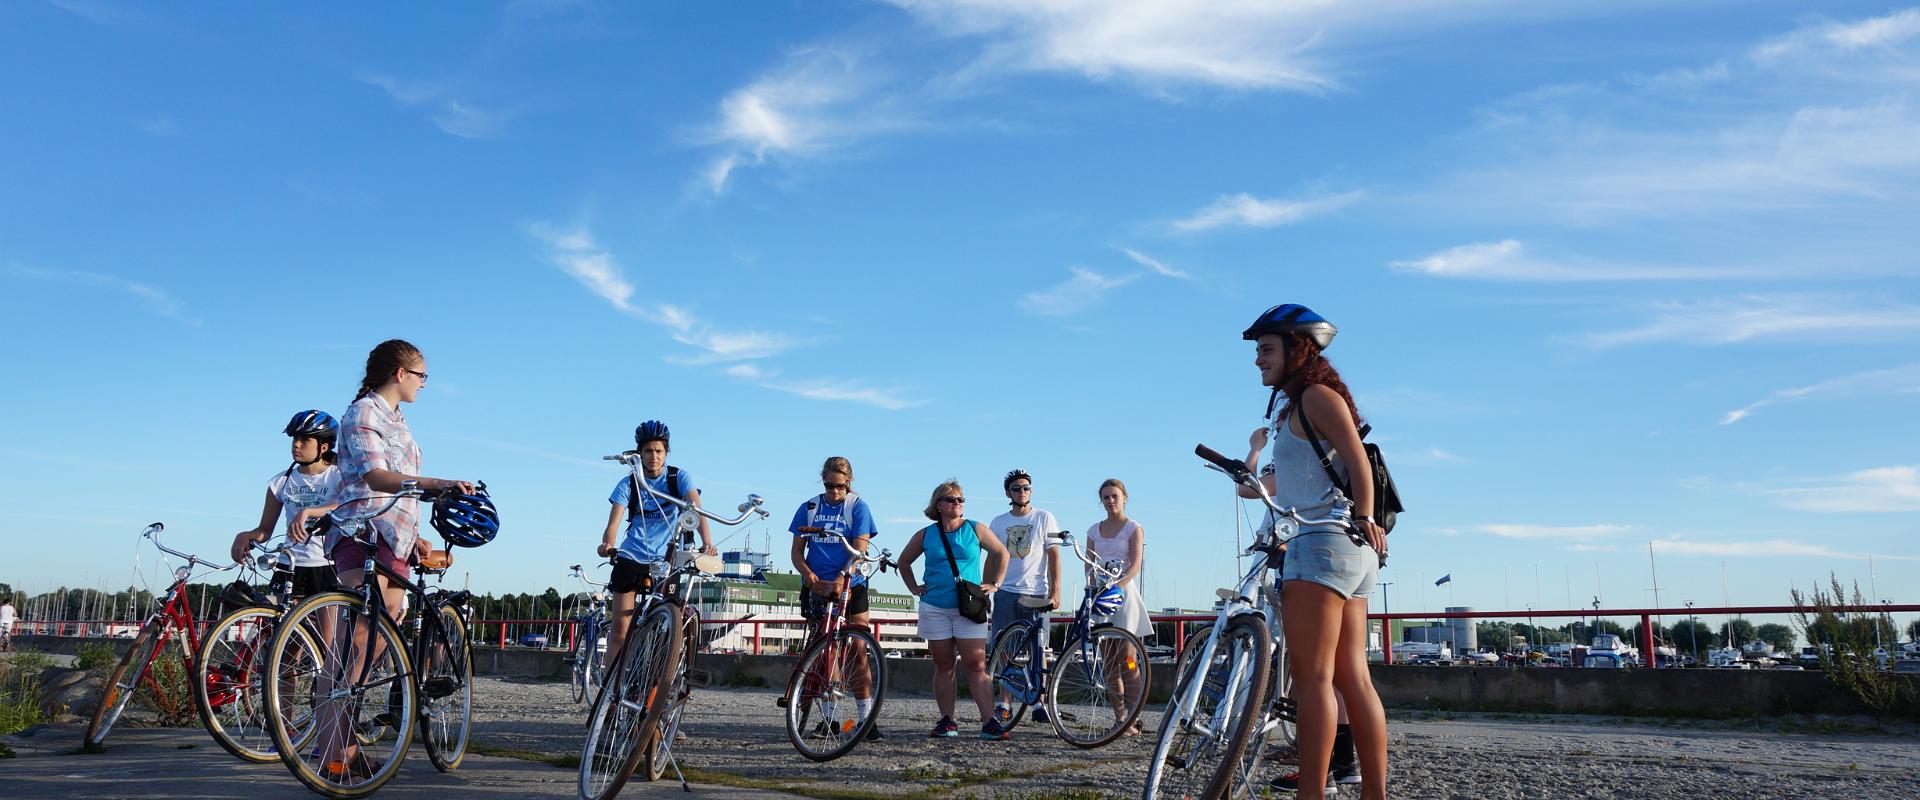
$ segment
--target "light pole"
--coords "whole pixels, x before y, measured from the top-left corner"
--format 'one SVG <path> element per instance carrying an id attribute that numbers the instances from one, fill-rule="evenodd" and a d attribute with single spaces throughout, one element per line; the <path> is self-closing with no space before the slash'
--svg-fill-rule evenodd
<path id="1" fill-rule="evenodd" d="M 1540 643 L 1540 638 L 1537 627 L 1534 621 L 1533 613 L 1535 609 L 1535 605 L 1530 603 L 1526 605 L 1529 615 L 1529 630 L 1528 643 L 1529 663 L 1531 654 Z"/>
<path id="2" fill-rule="evenodd" d="M 1697 666 L 1698 662 L 1697 631 L 1692 610 L 1695 604 L 1694 601 L 1689 600 L 1684 603 L 1689 611 L 1688 622 L 1689 620 L 1689 631 L 1690 645 L 1692 652 L 1695 665 Z"/>
<path id="3" fill-rule="evenodd" d="M 1382 619 L 1383 625 L 1382 637 L 1383 647 L 1383 661 L 1388 664 L 1393 664 L 1392 647 L 1394 643 L 1391 637 L 1393 619 Z M 1387 591 L 1387 587 L 1391 586 L 1392 582 L 1377 582 L 1381 592 L 1383 603 L 1383 614 L 1390 615 L 1390 601 Z"/>

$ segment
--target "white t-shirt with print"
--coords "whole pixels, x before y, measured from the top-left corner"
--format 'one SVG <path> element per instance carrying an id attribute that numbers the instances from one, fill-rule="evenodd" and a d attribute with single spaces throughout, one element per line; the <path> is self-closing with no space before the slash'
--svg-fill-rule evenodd
<path id="1" fill-rule="evenodd" d="M 990 527 L 1008 550 L 1009 561 L 1001 589 L 1009 592 L 1037 596 L 1049 595 L 1048 576 L 1046 569 L 1047 536 L 1059 533 L 1061 529 L 1053 516 L 1045 510 L 1033 509 L 1027 515 L 1017 516 L 1009 512 L 1000 514 L 991 521 Z"/>
<path id="2" fill-rule="evenodd" d="M 283 504 L 282 531 L 286 530 L 302 509 L 333 504 L 341 482 L 341 471 L 330 464 L 324 471 L 316 475 L 307 475 L 297 468 L 289 472 L 276 473 L 269 484 L 269 492 Z M 328 566 L 333 562 L 325 555 L 324 537 L 309 537 L 305 543 L 292 549 L 293 565 L 301 567 Z"/>

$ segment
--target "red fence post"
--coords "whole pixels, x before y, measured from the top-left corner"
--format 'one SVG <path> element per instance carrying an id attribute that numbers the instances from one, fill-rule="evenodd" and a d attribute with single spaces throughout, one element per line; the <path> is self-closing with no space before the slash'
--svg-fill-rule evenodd
<path id="1" fill-rule="evenodd" d="M 1650 615 L 1641 614 L 1641 637 L 1642 643 L 1645 648 L 1645 662 L 1648 668 L 1658 668 L 1657 645 Z"/>

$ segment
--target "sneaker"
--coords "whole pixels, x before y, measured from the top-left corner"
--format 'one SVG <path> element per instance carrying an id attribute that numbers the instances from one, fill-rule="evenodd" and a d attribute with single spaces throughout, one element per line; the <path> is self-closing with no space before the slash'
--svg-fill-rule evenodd
<path id="1" fill-rule="evenodd" d="M 869 728 L 864 741 L 872 742 L 883 741 L 885 738 L 876 723 Z"/>
<path id="2" fill-rule="evenodd" d="M 982 740 L 1001 741 L 1010 739 L 1010 734 L 997 719 L 989 719 L 983 725 L 977 737 Z"/>
<path id="3" fill-rule="evenodd" d="M 1275 791 L 1297 792 L 1300 776 L 1297 770 L 1282 775 L 1274 779 L 1270 784 L 1270 788 Z M 1337 786 L 1330 772 L 1325 792 L 1330 793 L 1337 791 Z"/>
<path id="4" fill-rule="evenodd" d="M 1355 785 L 1363 782 L 1358 764 L 1355 762 L 1343 765 L 1333 765 L 1330 769 L 1330 779 L 1335 783 L 1343 785 Z"/>
<path id="5" fill-rule="evenodd" d="M 1003 724 L 1012 719 L 1012 712 L 1009 706 L 997 704 L 993 710 L 993 718 Z"/>
<path id="6" fill-rule="evenodd" d="M 1049 723 L 1050 719 L 1044 708 L 1037 707 L 1033 709 L 1031 717 L 1034 722 L 1039 723 Z"/>
<path id="7" fill-rule="evenodd" d="M 958 733 L 958 723 L 949 717 L 943 716 L 936 724 L 929 736 L 935 738 L 946 738 L 957 737 Z"/>

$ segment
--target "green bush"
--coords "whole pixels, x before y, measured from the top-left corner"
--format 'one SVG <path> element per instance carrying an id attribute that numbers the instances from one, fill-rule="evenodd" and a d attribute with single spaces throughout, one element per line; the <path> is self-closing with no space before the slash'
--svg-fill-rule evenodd
<path id="1" fill-rule="evenodd" d="M 1868 605 L 1855 583 L 1850 600 L 1839 580 L 1830 574 L 1830 591 L 1824 591 L 1816 585 L 1809 596 L 1793 589 L 1796 622 L 1811 645 L 1822 645 L 1822 668 L 1832 682 L 1854 696 L 1875 718 L 1920 721 L 1920 694 L 1905 677 L 1882 671 L 1872 654 L 1877 642 L 1895 641 L 1888 633 L 1893 627 L 1884 613 L 1845 612 L 1841 607 Z"/>
<path id="2" fill-rule="evenodd" d="M 52 661 L 48 656 L 38 653 L 17 653 L 0 662 L 0 736 L 8 735 L 43 721 L 39 703 L 40 673 L 51 665 Z"/>
<path id="3" fill-rule="evenodd" d="M 74 664 L 75 668 L 86 670 L 104 670 L 109 669 L 116 665 L 119 659 L 110 643 L 84 643 L 78 649 Z"/>

